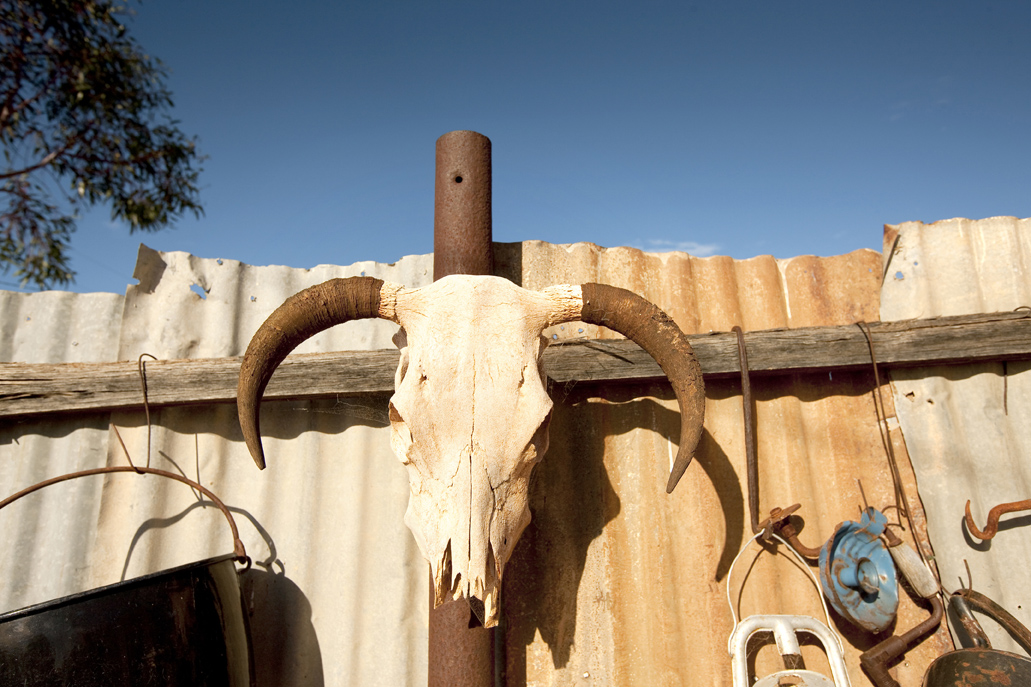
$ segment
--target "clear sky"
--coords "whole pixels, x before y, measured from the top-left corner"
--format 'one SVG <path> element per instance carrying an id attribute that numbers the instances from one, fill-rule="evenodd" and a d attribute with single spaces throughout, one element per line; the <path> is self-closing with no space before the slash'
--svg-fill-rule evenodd
<path id="1" fill-rule="evenodd" d="M 136 6 L 130 32 L 170 69 L 176 116 L 208 157 L 200 179 L 206 216 L 158 233 L 131 235 L 101 207 L 84 217 L 73 239 L 74 290 L 123 292 L 131 278 L 138 243 L 208 257 L 301 267 L 371 260 L 387 262 L 432 250 L 435 139 L 451 130 L 474 129 L 492 139 L 494 241 L 546 240 L 749 257 L 841 254 L 865 247 L 880 249 L 883 223 L 1031 214 L 1031 3 L 1020 1 L 860 2 L 567 2 L 270 2 L 263 0 L 152 0 Z"/>

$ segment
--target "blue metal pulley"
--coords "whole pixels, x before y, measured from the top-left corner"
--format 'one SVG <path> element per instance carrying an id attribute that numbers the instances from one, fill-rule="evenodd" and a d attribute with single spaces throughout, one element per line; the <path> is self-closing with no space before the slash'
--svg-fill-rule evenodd
<path id="1" fill-rule="evenodd" d="M 819 560 L 820 579 L 823 592 L 835 611 L 854 624 L 874 634 L 887 629 L 895 618 L 898 606 L 898 585 L 895 566 L 889 551 L 880 538 L 887 524 L 887 518 L 879 511 L 869 506 L 863 513 L 859 522 L 847 521 L 840 524 L 832 537 L 820 551 Z"/>

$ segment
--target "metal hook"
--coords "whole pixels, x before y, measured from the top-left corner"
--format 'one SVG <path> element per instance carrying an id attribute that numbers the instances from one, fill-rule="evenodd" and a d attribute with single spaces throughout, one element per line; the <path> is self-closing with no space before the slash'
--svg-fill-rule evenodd
<path id="1" fill-rule="evenodd" d="M 140 379 L 147 426 L 147 461 L 146 465 L 149 469 L 151 462 L 151 423 L 147 387 L 144 357 L 149 357 L 154 360 L 159 360 L 150 353 L 142 353 L 138 358 L 138 372 Z"/>
<path id="2" fill-rule="evenodd" d="M 1031 510 L 1031 499 L 1027 500 L 1000 504 L 990 510 L 985 529 L 981 531 L 975 524 L 971 512 L 971 500 L 966 501 L 964 522 L 968 530 L 972 535 L 983 541 L 991 540 L 997 534 L 999 522 L 1001 515 L 1020 511 Z"/>

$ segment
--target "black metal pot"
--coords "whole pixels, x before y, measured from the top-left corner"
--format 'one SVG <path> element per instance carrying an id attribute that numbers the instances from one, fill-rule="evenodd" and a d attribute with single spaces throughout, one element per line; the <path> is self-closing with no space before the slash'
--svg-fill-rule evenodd
<path id="1" fill-rule="evenodd" d="M 247 559 L 234 522 L 225 506 L 204 487 L 177 474 L 146 468 L 102 468 L 46 481 L 0 502 L 0 509 L 12 501 L 56 481 L 105 472 L 143 472 L 169 477 L 199 489 L 224 511 L 233 531 L 235 553 L 140 577 L 0 615 L 0 685 L 102 687 L 125 684 L 134 687 L 246 687 L 251 684 L 251 655 L 235 561 Z"/>
<path id="2" fill-rule="evenodd" d="M 975 649 L 971 648 L 953 651 L 943 655 L 933 661 L 925 675 L 924 687 L 980 687 L 984 685 L 1003 685 L 1022 686 L 1031 685 L 1031 660 L 1024 656 L 994 649 Z"/>
<path id="3" fill-rule="evenodd" d="M 993 648 L 970 609 L 976 610 L 990 617 L 1004 627 L 1007 631 L 1024 650 L 1031 652 L 1031 634 L 1019 621 L 989 598 L 971 589 L 964 589 L 953 594 L 950 600 L 950 609 L 956 621 L 954 626 L 964 648 L 944 654 L 933 661 L 924 675 L 923 687 L 979 687 L 985 685 L 1010 685 L 1015 686 L 1031 685 L 1031 658 Z"/>

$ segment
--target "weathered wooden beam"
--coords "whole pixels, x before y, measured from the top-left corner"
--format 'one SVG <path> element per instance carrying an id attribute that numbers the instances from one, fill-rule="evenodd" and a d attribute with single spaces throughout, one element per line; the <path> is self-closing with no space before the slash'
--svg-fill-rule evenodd
<path id="1" fill-rule="evenodd" d="M 1023 311 L 869 324 L 879 364 L 889 367 L 1031 359 L 1031 315 Z M 0 364 L 0 418 L 51 413 L 142 408 L 142 395 L 136 362 L 84 364 Z M 292 355 L 278 368 L 265 393 L 265 399 L 321 398 L 392 392 L 398 352 L 392 349 Z M 865 336 L 858 325 L 839 326 L 756 331 L 745 333 L 750 369 L 757 374 L 777 374 L 869 367 L 870 353 Z M 545 370 L 557 382 L 649 381 L 664 378 L 653 358 L 628 340 L 592 340 L 556 343 L 545 351 Z M 240 358 L 147 361 L 148 399 L 152 406 L 234 402 Z M 706 377 L 730 376 L 739 373 L 735 334 L 722 332 L 689 337 Z"/>

